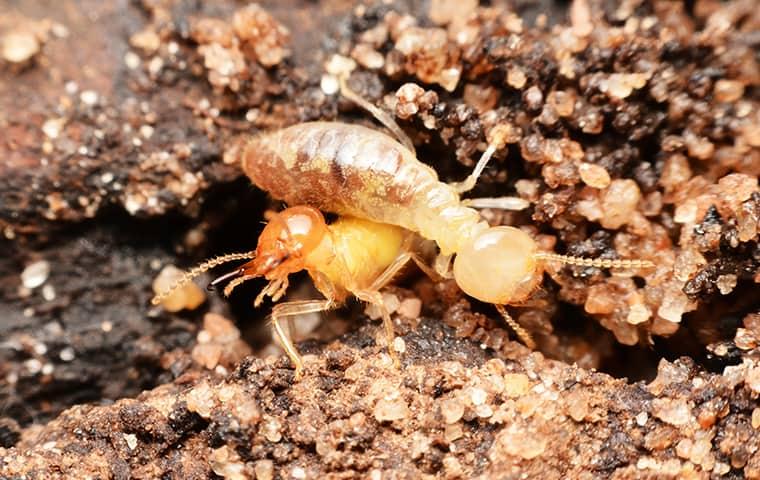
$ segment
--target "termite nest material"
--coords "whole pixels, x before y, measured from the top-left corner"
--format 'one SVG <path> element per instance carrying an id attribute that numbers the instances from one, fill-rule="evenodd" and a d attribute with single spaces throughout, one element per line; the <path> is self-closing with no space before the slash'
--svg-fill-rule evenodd
<path id="1" fill-rule="evenodd" d="M 357 90 L 379 79 L 390 86 L 381 102 L 413 137 L 421 150 L 436 153 L 420 157 L 441 169 L 451 157 L 468 166 L 486 146 L 495 125 L 507 130 L 508 149 L 496 155 L 498 166 L 485 171 L 478 192 L 489 196 L 516 195 L 532 204 L 526 214 L 486 212 L 490 219 L 521 226 L 542 235 L 546 243 L 569 254 L 610 258 L 638 256 L 654 260 L 658 267 L 644 281 L 603 273 L 591 265 L 549 270 L 561 301 L 579 305 L 625 345 L 635 345 L 675 334 L 687 319 L 705 318 L 700 308 L 723 297 L 736 297 L 739 313 L 751 308 L 747 295 L 760 281 L 758 259 L 757 177 L 760 170 L 760 116 L 750 85 L 756 85 L 758 65 L 742 33 L 722 27 L 724 16 L 737 19 L 750 14 L 745 4 L 732 4 L 737 11 L 715 10 L 705 18 L 705 31 L 674 28 L 674 20 L 685 13 L 676 8 L 661 11 L 647 3 L 636 16 L 624 8 L 599 16 L 587 2 L 574 2 L 567 25 L 529 25 L 509 11 L 435 1 L 427 13 L 437 24 L 423 28 L 413 15 L 377 8 L 358 11 L 345 41 L 363 47 L 344 50 L 359 66 L 350 85 Z M 527 309 L 525 321 L 552 336 L 551 309 Z M 370 66 L 363 62 L 368 48 L 385 59 Z M 718 338 L 714 329 L 700 340 L 706 344 Z M 445 48 L 435 39 L 447 37 Z"/>
<path id="2" fill-rule="evenodd" d="M 251 248 L 251 232 L 265 201 L 246 202 L 250 186 L 229 190 L 228 183 L 240 173 L 223 151 L 236 137 L 313 120 L 341 120 L 370 125 L 370 117 L 338 95 L 339 86 L 325 65 L 335 54 L 356 64 L 347 83 L 398 121 L 426 161 L 448 182 L 465 179 L 498 126 L 509 132 L 472 196 L 517 196 L 530 206 L 522 211 L 483 210 L 489 224 L 518 226 L 547 251 L 612 260 L 642 256 L 655 259 L 659 267 L 644 281 L 581 265 L 551 269 L 530 303 L 509 310 L 518 322 L 533 332 L 546 355 L 612 371 L 603 358 L 611 352 L 648 352 L 659 361 L 667 337 L 674 338 L 669 355 L 688 353 L 701 365 L 663 362 L 660 379 L 651 387 L 656 409 L 640 384 L 628 390 L 608 378 L 573 370 L 559 378 L 539 355 L 524 357 L 531 382 L 510 371 L 507 391 L 546 395 L 540 405 L 532 397 L 514 402 L 519 412 L 506 420 L 491 458 L 499 475 L 515 466 L 503 457 L 538 454 L 542 445 L 529 419 L 537 404 L 569 415 L 585 433 L 589 421 L 610 440 L 564 435 L 575 444 L 592 446 L 556 469 L 563 473 L 592 462 L 604 475 L 622 469 L 679 475 L 679 468 L 755 476 L 758 464 L 751 454 L 760 411 L 747 402 L 758 393 L 756 292 L 758 279 L 758 123 L 756 31 L 758 10 L 749 1 L 697 2 L 650 1 L 615 5 L 575 1 L 570 12 L 544 16 L 463 1 L 357 7 L 350 15 L 332 17 L 334 31 L 319 19 L 319 42 L 304 42 L 300 34 L 309 29 L 267 6 L 269 16 L 254 18 L 279 64 L 260 57 L 232 26 L 241 4 L 207 7 L 201 2 L 135 2 L 144 19 L 124 39 L 111 11 L 83 24 L 68 16 L 73 35 L 53 36 L 15 57 L 26 59 L 19 69 L 1 58 L 3 112 L 12 112 L 1 177 L 0 227 L 5 238 L 22 246 L 4 259 L 9 275 L 4 289 L 12 318 L 27 319 L 22 327 L 6 324 L 13 349 L 2 349 L 3 383 L 12 393 L 7 411 L 19 415 L 19 424 L 47 418 L 83 398 L 71 379 L 87 379 L 93 399 L 128 396 L 174 378 L 189 385 L 195 376 L 185 353 L 208 369 L 231 365 L 220 355 L 241 344 L 197 332 L 205 306 L 177 315 L 143 310 L 150 281 L 165 263 L 187 265 L 209 253 Z M 523 359 L 525 350 L 509 340 L 490 307 L 468 300 L 454 282 L 429 282 L 419 275 L 392 292 L 404 301 L 419 296 L 425 316 L 442 319 L 458 333 L 494 350 L 456 350 L 455 343 L 429 343 L 457 360 L 484 361 L 485 353 Z M 464 421 L 445 430 L 410 431 L 420 456 L 408 465 L 472 470 L 462 441 L 441 460 L 438 432 L 452 441 L 493 438 L 470 436 L 477 412 L 467 409 Z M 178 210 L 196 220 L 205 239 L 189 242 L 162 237 L 147 248 L 125 249 L 126 230 L 133 231 L 135 218 L 156 217 L 164 229 L 167 212 Z M 269 418 L 256 445 L 278 458 L 254 461 L 264 475 L 296 458 L 289 444 L 313 453 L 315 442 L 303 436 L 291 443 L 287 428 Z M 372 404 L 362 412 L 328 412 L 314 431 L 344 432 L 361 446 L 377 429 Z M 56 228 L 89 219 L 112 219 L 113 206 L 127 218 L 118 234 L 57 242 Z M 288 386 L 286 362 L 253 360 L 264 397 L 277 398 Z M 328 348 L 319 387 L 326 394 L 337 392 L 333 375 L 350 365 L 351 354 Z M 113 443 L 139 468 L 127 449 L 154 440 L 162 453 L 173 439 L 135 433 L 136 422 Z M 42 258 L 51 263 L 50 281 L 37 288 L 19 289 L 20 272 Z M 404 335 L 406 354 L 412 359 L 440 357 L 415 345 L 444 334 L 422 323 L 419 337 Z M 365 361 L 345 375 L 352 382 L 384 357 L 368 355 L 362 332 L 347 340 Z M 448 389 L 469 372 L 448 365 L 427 377 L 412 369 L 407 379 L 436 378 Z M 73 422 L 93 421 L 99 431 L 114 427 L 119 406 L 99 417 L 77 408 Z M 178 407 L 169 426 L 179 435 L 198 430 L 197 417 Z M 111 69 L 84 69 L 61 49 L 67 46 L 99 61 Z M 212 17 L 224 24 L 224 35 L 204 37 L 191 27 Z M 40 257 L 24 241 L 32 235 L 51 236 L 54 245 Z M 239 438 L 228 423 L 212 421 L 206 438 Z M 289 398 L 341 405 L 345 397 L 326 402 L 307 384 Z M 237 465 L 238 444 L 214 453 L 216 465 Z M 39 444 L 44 456 L 91 449 L 42 448 L 42 442 L 59 440 L 58 423 Z M 206 415 L 212 386 L 198 391 L 193 408 Z M 405 410 L 393 399 L 377 410 L 382 421 Z M 221 229 L 211 216 L 237 208 L 238 216 Z M 551 468 L 551 458 L 522 458 L 522 467 Z M 654 342 L 655 348 L 620 348 L 598 323 L 625 344 Z M 114 37 L 118 43 L 101 56 L 91 47 Z M 257 418 L 254 409 L 234 399 L 242 419 Z M 186 443 L 178 443 L 191 461 L 206 457 Z M 567 389 L 602 388 L 597 400 Z M 130 406 L 122 418 L 153 420 Z M 274 401 L 266 415 L 282 419 L 282 404 Z M 719 370 L 736 363 L 721 376 L 704 374 L 699 365 Z M 317 454 L 329 456 L 334 445 L 322 439 Z M 2 423 L 3 439 L 13 438 L 18 428 Z M 607 400 L 625 398 L 628 416 Z M 296 56 L 316 49 L 321 56 L 317 61 Z M 243 239 L 220 247 L 216 236 Z M 212 310 L 225 308 L 219 299 L 208 296 Z M 39 464 L 22 457 L 20 471 Z M 353 468 L 353 456 L 334 468 Z M 705 433 L 695 438 L 692 418 Z M 275 17 L 291 34 L 269 24 Z M 250 373 L 248 363 L 239 370 L 239 379 Z M 216 212 L 207 216 L 199 200 Z M 436 384 L 424 392 L 441 395 Z M 495 428 L 484 420 L 480 432 Z M 27 120 L 25 112 L 45 112 Z"/>

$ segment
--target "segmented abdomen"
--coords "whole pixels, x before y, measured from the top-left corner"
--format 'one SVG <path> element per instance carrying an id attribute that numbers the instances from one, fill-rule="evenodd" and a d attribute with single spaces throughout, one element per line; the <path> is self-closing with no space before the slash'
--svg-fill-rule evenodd
<path id="1" fill-rule="evenodd" d="M 416 159 L 413 153 L 383 133 L 361 126 L 335 122 L 311 122 L 297 125 L 256 137 L 245 146 L 242 155 L 242 169 L 258 187 L 291 205 L 310 205 L 326 211 L 400 226 L 419 233 L 424 237 L 436 241 L 444 254 L 456 252 L 461 244 L 483 226 L 477 212 L 461 205 L 457 192 L 439 180 L 434 170 Z"/>

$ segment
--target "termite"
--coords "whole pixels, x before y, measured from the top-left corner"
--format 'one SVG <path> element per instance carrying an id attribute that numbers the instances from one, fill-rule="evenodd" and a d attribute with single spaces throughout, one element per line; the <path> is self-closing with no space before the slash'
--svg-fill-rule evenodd
<path id="1" fill-rule="evenodd" d="M 251 261 L 214 281 L 212 285 L 233 278 L 224 290 L 226 295 L 245 280 L 262 276 L 270 282 L 255 299 L 256 307 L 267 294 L 276 302 L 287 290 L 289 274 L 306 269 L 325 299 L 282 303 L 272 309 L 272 326 L 277 336 L 294 365 L 296 378 L 303 376 L 303 361 L 281 325 L 281 319 L 307 313 L 324 311 L 342 303 L 350 294 L 380 308 L 390 355 L 397 362 L 393 348 L 394 332 L 392 320 L 379 292 L 411 260 L 431 276 L 452 277 L 465 294 L 494 306 L 528 347 L 536 348 L 530 334 L 511 318 L 504 306 L 522 304 L 542 282 L 544 262 L 551 261 L 574 265 L 634 269 L 654 266 L 650 261 L 581 258 L 540 251 L 535 241 L 520 229 L 509 226 L 491 227 L 473 207 L 462 204 L 461 194 L 472 189 L 493 154 L 504 145 L 498 127 L 491 131 L 489 144 L 470 176 L 463 182 L 449 185 L 440 181 L 435 170 L 418 160 L 409 141 L 397 126 L 394 130 L 400 142 L 375 129 L 338 122 L 309 122 L 254 136 L 240 151 L 242 169 L 255 185 L 291 207 L 275 215 L 262 232 L 255 252 L 223 256 L 200 265 L 182 278 L 174 288 L 153 298 L 156 305 L 172 291 L 213 266 L 247 255 Z M 435 242 L 441 251 L 434 270 L 417 257 L 414 250 L 416 235 Z M 520 200 L 507 197 L 470 203 L 509 208 Z M 339 219 L 328 226 L 320 211 L 338 213 Z M 377 108 L 360 99 L 352 98 L 377 115 Z M 396 123 L 382 115 L 381 123 Z"/>

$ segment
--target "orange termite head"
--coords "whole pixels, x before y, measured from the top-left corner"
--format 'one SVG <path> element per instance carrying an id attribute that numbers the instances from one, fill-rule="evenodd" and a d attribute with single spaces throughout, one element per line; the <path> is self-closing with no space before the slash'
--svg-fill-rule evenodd
<path id="1" fill-rule="evenodd" d="M 260 235 L 253 259 L 235 270 L 219 277 L 210 283 L 209 289 L 227 280 L 233 279 L 224 289 L 225 296 L 229 296 L 234 288 L 248 280 L 258 277 L 263 277 L 270 281 L 269 285 L 262 290 L 254 302 L 257 307 L 268 294 L 275 301 L 283 296 L 288 286 L 288 275 L 304 269 L 306 265 L 306 260 L 310 253 L 319 246 L 328 230 L 323 216 L 319 210 L 306 206 L 298 206 L 285 209 L 272 217 Z"/>
<path id="2" fill-rule="evenodd" d="M 297 206 L 288 208 L 274 215 L 262 232 L 258 240 L 255 259 L 240 267 L 243 275 L 262 276 L 270 280 L 277 278 L 283 278 L 304 268 L 306 257 L 318 246 L 327 232 L 327 225 L 321 212 L 313 207 L 303 206 Z"/>

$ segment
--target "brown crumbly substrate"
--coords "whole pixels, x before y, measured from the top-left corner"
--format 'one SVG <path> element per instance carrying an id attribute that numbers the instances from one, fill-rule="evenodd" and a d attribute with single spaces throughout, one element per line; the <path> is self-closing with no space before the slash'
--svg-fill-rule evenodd
<path id="1" fill-rule="evenodd" d="M 646 259 L 657 267 L 636 273 L 640 282 L 621 271 L 611 276 L 596 268 L 548 266 L 557 293 L 548 302 L 562 301 L 580 306 L 626 346 L 650 342 L 652 337 L 674 334 L 687 314 L 701 318 L 700 305 L 719 296 L 728 297 L 747 311 L 746 291 L 756 289 L 760 278 L 760 252 L 757 241 L 760 218 L 760 110 L 756 93 L 760 77 L 760 67 L 748 36 L 757 31 L 758 14 L 749 1 L 739 1 L 721 5 L 698 1 L 691 16 L 678 4 L 655 2 L 624 3 L 616 7 L 583 0 L 573 2 L 566 24 L 547 26 L 540 16 L 532 26 L 508 9 L 477 8 L 477 2 L 432 1 L 428 14 L 435 25 L 422 26 L 420 19 L 387 8 L 361 11 L 362 26 L 351 33 L 355 46 L 343 50 L 362 68 L 351 85 L 371 97 L 371 84 L 414 78 L 380 99 L 417 136 L 418 144 L 444 144 L 459 162 L 469 165 L 496 133 L 508 144 L 500 167 L 482 181 L 478 195 L 517 195 L 533 204 L 528 215 L 493 214 L 492 220 L 521 226 L 540 238 L 545 248 L 585 257 Z M 558 343 L 551 333 L 554 309 L 543 306 L 526 310 L 517 321 L 543 334 L 543 347 Z"/>
<path id="2" fill-rule="evenodd" d="M 108 406 L 76 406 L 45 426 L 26 430 L 15 448 L 0 450 L 0 469 L 4 478 L 168 478 L 203 479 L 218 476 L 228 479 L 317 478 L 490 478 L 506 476 L 591 478 L 715 478 L 730 474 L 760 479 L 760 410 L 756 400 L 760 392 L 760 367 L 749 360 L 718 375 L 703 372 L 687 359 L 661 362 L 654 382 L 629 384 L 609 376 L 551 360 L 512 343 L 507 354 L 495 354 L 468 340 L 458 339 L 438 321 L 424 321 L 403 338 L 405 350 L 404 369 L 395 369 L 384 350 L 373 345 L 371 339 L 382 334 L 380 329 L 368 326 L 307 356 L 307 375 L 300 383 L 293 383 L 292 370 L 283 359 L 248 359 L 225 378 L 182 379 Z"/>
<path id="3" fill-rule="evenodd" d="M 317 475 L 376 477 L 382 470 L 415 479 L 424 473 L 466 477 L 504 475 L 641 478 L 760 477 L 760 357 L 759 274 L 760 72 L 757 54 L 760 11 L 752 0 L 675 2 L 662 0 L 612 2 L 584 1 L 481 7 L 473 0 L 355 4 L 334 0 L 263 3 L 149 1 L 120 3 L 70 1 L 21 3 L 0 13 L 0 347 L 0 477 L 209 478 L 310 478 Z M 390 113 L 413 140 L 420 159 L 434 167 L 445 182 L 463 179 L 488 143 L 498 137 L 503 143 L 471 196 L 516 196 L 531 203 L 525 211 L 482 211 L 489 223 L 524 227 L 544 249 L 575 256 L 650 260 L 656 268 L 632 272 L 549 265 L 541 287 L 528 302 L 509 311 L 538 341 L 540 351 L 531 354 L 512 341 L 491 307 L 467 299 L 453 283 L 407 277 L 384 296 L 403 336 L 404 369 L 392 370 L 377 341 L 378 332 L 356 308 L 298 322 L 296 328 L 310 373 L 299 385 L 266 334 L 266 310 L 250 308 L 258 285 L 242 286 L 228 302 L 197 287 L 186 287 L 170 310 L 149 307 L 151 291 L 178 278 L 177 270 L 214 255 L 252 249 L 265 210 L 282 206 L 253 191 L 236 164 L 237 144 L 253 133 L 311 120 L 339 120 L 375 125 L 370 117 L 340 95 L 338 77 L 346 72 L 351 89 Z M 597 372 L 597 368 L 656 381 L 629 384 Z M 291 298 L 313 298 L 313 292 L 294 279 Z"/>

